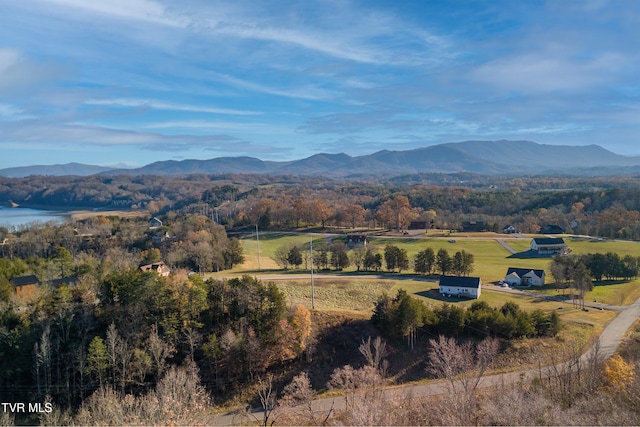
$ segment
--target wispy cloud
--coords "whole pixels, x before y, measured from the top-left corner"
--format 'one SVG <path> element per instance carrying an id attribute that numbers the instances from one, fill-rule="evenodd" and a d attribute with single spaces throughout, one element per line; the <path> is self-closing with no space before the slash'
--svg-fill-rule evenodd
<path id="1" fill-rule="evenodd" d="M 338 93 L 313 86 L 299 88 L 281 89 L 271 85 L 267 85 L 256 83 L 229 75 L 211 73 L 214 78 L 232 85 L 236 87 L 260 93 L 279 96 L 289 98 L 294 98 L 312 100 L 327 100 L 335 97 Z"/>
<path id="2" fill-rule="evenodd" d="M 580 90 L 611 81 L 611 77 L 621 68 L 625 66 L 625 59 L 620 55 L 613 53 L 605 54 L 586 58 L 582 57 L 572 58 L 568 55 L 564 55 L 551 52 L 542 51 L 533 53 L 522 54 L 499 59 L 483 65 L 476 69 L 472 74 L 476 80 L 507 90 L 515 90 L 526 93 L 531 92 L 571 91 Z"/>
<path id="3" fill-rule="evenodd" d="M 185 27 L 190 23 L 185 19 L 167 14 L 166 9 L 161 3 L 150 0 L 111 0 L 107 2 L 97 1 L 71 0 L 40 0 L 63 6 L 83 10 L 90 13 L 134 20 L 145 21 L 177 27 Z"/>
<path id="4" fill-rule="evenodd" d="M 52 144 L 62 143 L 69 144 L 115 146 L 145 146 L 149 144 L 164 143 L 171 143 L 192 144 L 193 147 L 198 146 L 225 143 L 232 141 L 239 142 L 239 138 L 227 135 L 170 135 L 148 132 L 132 131 L 115 128 L 85 125 L 62 125 L 47 123 L 39 123 L 35 121 L 23 121 L 18 123 L 11 122 L 0 124 L 0 130 L 3 135 L 3 140 L 14 143 L 29 144 L 43 143 Z"/>
<path id="5" fill-rule="evenodd" d="M 280 126 L 268 123 L 252 122 L 235 122 L 229 121 L 225 122 L 215 121 L 189 120 L 184 121 L 165 121 L 146 125 L 145 128 L 150 129 L 188 129 L 202 131 L 221 131 L 241 133 L 251 133 L 264 135 L 267 134 L 285 134 L 292 131 L 289 126 Z"/>
<path id="6" fill-rule="evenodd" d="M 90 99 L 84 102 L 88 105 L 98 105 L 119 107 L 148 108 L 162 110 L 185 111 L 217 114 L 238 115 L 256 115 L 261 114 L 260 112 L 245 110 L 239 110 L 223 108 L 181 104 L 166 102 L 155 100 L 124 98 L 119 98 L 117 99 Z"/>

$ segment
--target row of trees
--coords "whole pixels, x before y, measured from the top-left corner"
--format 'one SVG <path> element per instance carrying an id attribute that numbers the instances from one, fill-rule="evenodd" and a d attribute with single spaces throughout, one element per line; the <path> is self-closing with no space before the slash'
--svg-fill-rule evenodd
<path id="1" fill-rule="evenodd" d="M 436 252 L 431 248 L 427 248 L 415 254 L 414 269 L 416 273 L 420 273 L 428 275 L 432 275 L 436 270 L 441 272 L 442 276 L 451 272 L 460 276 L 467 276 L 473 271 L 474 255 L 464 250 L 457 251 L 452 258 L 446 249 L 442 248 Z"/>
<path id="2" fill-rule="evenodd" d="M 516 303 L 509 301 L 499 308 L 493 308 L 484 301 L 474 301 L 467 310 L 455 305 L 443 304 L 439 307 L 432 309 L 410 295 L 402 289 L 393 298 L 386 294 L 380 297 L 376 303 L 371 320 L 385 335 L 395 340 L 406 339 L 409 347 L 414 348 L 419 331 L 434 335 L 460 336 L 461 335 L 479 337 L 493 336 L 506 339 L 541 336 L 555 336 L 560 330 L 560 318 L 554 310 L 548 314 L 541 310 L 529 312 L 523 311 Z"/>
<path id="3" fill-rule="evenodd" d="M 371 248 L 360 246 L 355 248 L 350 251 L 343 242 L 335 242 L 328 246 L 324 245 L 314 250 L 313 268 L 326 269 L 330 268 L 340 271 L 352 265 L 356 267 L 358 271 L 381 271 L 383 259 L 387 271 L 400 273 L 412 267 L 407 250 L 391 244 L 385 245 L 383 254 L 378 253 Z M 457 251 L 452 257 L 446 249 L 442 248 L 436 252 L 431 248 L 426 248 L 415 255 L 413 262 L 414 271 L 419 274 L 432 275 L 439 271 L 443 276 L 450 273 L 462 276 L 468 276 L 474 269 L 474 255 L 464 250 Z M 297 268 L 304 264 L 305 268 L 310 268 L 309 252 L 297 245 L 285 245 L 278 248 L 275 253 L 274 259 L 282 268 L 286 269 L 290 267 Z"/>

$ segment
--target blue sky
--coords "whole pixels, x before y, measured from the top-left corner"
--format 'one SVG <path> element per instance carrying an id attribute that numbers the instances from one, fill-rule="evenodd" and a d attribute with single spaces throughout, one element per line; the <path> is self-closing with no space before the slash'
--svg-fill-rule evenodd
<path id="1" fill-rule="evenodd" d="M 384 149 L 401 150 L 463 140 L 525 139 L 548 144 L 584 145 L 597 144 L 622 155 L 640 155 L 640 3 L 634 0 L 482 1 L 350 1 L 344 0 L 306 1 L 111 0 L 0 0 L 0 167 L 77 162 L 110 166 L 139 166 L 160 160 L 249 155 L 266 160 L 293 160 L 321 152 L 361 155 Z"/>

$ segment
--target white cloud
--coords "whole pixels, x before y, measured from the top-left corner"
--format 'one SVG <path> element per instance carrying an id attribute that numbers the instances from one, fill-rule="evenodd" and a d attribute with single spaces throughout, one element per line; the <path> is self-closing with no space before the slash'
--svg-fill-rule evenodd
<path id="1" fill-rule="evenodd" d="M 133 131 L 106 127 L 77 124 L 64 125 L 41 123 L 35 122 L 0 122 L 0 131 L 3 142 L 18 143 L 28 145 L 45 143 L 50 144 L 77 144 L 81 146 L 95 145 L 114 146 L 143 146 L 160 143 L 193 144 L 199 147 L 212 143 L 216 144 L 220 141 L 240 141 L 239 139 L 225 135 L 169 135 L 147 132 Z"/>
<path id="2" fill-rule="evenodd" d="M 542 92 L 582 90 L 604 82 L 610 81 L 612 76 L 624 62 L 622 57 L 613 53 L 604 54 L 590 58 L 577 58 L 541 51 L 502 58 L 478 67 L 472 74 L 476 80 L 508 90 L 513 90 L 525 93 L 536 92 Z"/>
<path id="3" fill-rule="evenodd" d="M 44 82 L 54 81 L 67 71 L 61 66 L 40 62 L 35 62 L 25 57 L 20 50 L 8 48 L 0 48 L 0 95 L 4 92 L 16 92 L 26 88 L 30 90 Z"/>
<path id="4" fill-rule="evenodd" d="M 179 104 L 154 100 L 125 98 L 118 99 L 92 99 L 85 101 L 85 104 L 94 105 L 129 107 L 139 108 L 139 107 L 163 110 L 198 112 L 217 114 L 240 115 L 257 115 L 261 112 L 246 110 L 240 110 L 221 108 Z"/>
<path id="5" fill-rule="evenodd" d="M 0 120 L 19 120 L 31 117 L 29 115 L 25 114 L 24 110 L 21 109 L 9 104 L 4 104 L 0 103 Z"/>
<path id="6" fill-rule="evenodd" d="M 0 77 L 5 72 L 11 67 L 17 64 L 21 59 L 21 55 L 17 50 L 8 48 L 0 48 Z"/>
<path id="7" fill-rule="evenodd" d="M 281 42 L 296 45 L 308 49 L 316 51 L 335 57 L 365 63 L 381 63 L 386 62 L 380 57 L 379 53 L 356 47 L 339 41 L 333 36 L 329 34 L 324 34 L 323 36 L 313 35 L 309 32 L 305 32 L 289 29 L 279 29 L 254 25 L 231 24 L 222 22 L 215 22 L 211 29 L 216 33 L 235 36 L 236 37 Z"/>
<path id="8" fill-rule="evenodd" d="M 273 87 L 252 82 L 231 76 L 214 73 L 218 80 L 228 83 L 240 88 L 262 93 L 290 98 L 294 98 L 310 100 L 325 100 L 333 98 L 337 96 L 337 93 L 332 91 L 312 86 L 309 86 L 296 89 L 278 89 Z"/>
<path id="9" fill-rule="evenodd" d="M 111 0 L 107 1 L 67 0 L 41 0 L 63 6 L 83 10 L 91 13 L 105 15 L 120 18 L 144 21 L 176 27 L 185 27 L 189 24 L 184 18 L 180 18 L 167 14 L 164 6 L 156 1 L 148 0 Z"/>
<path id="10" fill-rule="evenodd" d="M 189 129 L 213 131 L 230 131 L 242 133 L 253 133 L 261 135 L 268 134 L 284 134 L 293 132 L 290 127 L 282 126 L 276 126 L 271 124 L 263 123 L 230 122 L 210 121 L 186 120 L 184 121 L 172 121 L 149 124 L 144 128 L 151 129 Z"/>

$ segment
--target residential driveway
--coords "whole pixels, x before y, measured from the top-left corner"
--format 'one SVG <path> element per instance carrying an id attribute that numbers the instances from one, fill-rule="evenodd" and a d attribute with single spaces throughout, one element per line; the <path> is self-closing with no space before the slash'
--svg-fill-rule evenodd
<path id="1" fill-rule="evenodd" d="M 494 239 L 508 251 L 512 254 L 514 254 L 517 252 L 507 244 L 504 239 L 500 239 Z"/>

